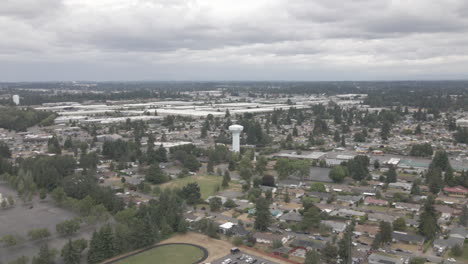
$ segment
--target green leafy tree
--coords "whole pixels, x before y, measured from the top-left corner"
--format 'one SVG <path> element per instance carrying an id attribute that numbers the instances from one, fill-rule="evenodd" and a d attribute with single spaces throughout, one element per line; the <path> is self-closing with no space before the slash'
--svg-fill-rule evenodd
<path id="1" fill-rule="evenodd" d="M 56 226 L 56 230 L 60 235 L 65 236 L 70 236 L 76 233 L 80 228 L 80 221 L 77 219 L 73 219 L 69 220 L 66 220 L 57 224 Z"/>
<path id="2" fill-rule="evenodd" d="M 347 171 L 345 167 L 341 166 L 336 166 L 332 168 L 329 173 L 329 177 L 333 182 L 338 183 L 342 182 L 347 175 Z"/>
<path id="3" fill-rule="evenodd" d="M 326 189 L 324 184 L 322 183 L 316 182 L 311 184 L 310 191 L 321 192 L 326 192 Z"/>
<path id="4" fill-rule="evenodd" d="M 306 230 L 312 227 L 317 228 L 319 225 L 321 221 L 320 211 L 317 207 L 313 206 L 309 207 L 311 208 L 308 208 L 304 215 L 302 222 L 302 229 Z"/>
<path id="5" fill-rule="evenodd" d="M 237 207 L 237 205 L 234 200 L 230 199 L 227 199 L 223 206 L 227 208 L 233 208 Z"/>
<path id="6" fill-rule="evenodd" d="M 211 197 L 209 201 L 210 210 L 214 212 L 214 211 L 218 211 L 220 210 L 222 206 L 222 202 L 221 198 L 217 197 Z"/>
<path id="7" fill-rule="evenodd" d="M 12 235 L 8 234 L 9 235 L 4 235 L 4 236 L 0 238 L 0 242 L 4 244 L 7 247 L 13 246 L 17 244 L 19 239 L 17 236 Z"/>
<path id="8" fill-rule="evenodd" d="M 29 236 L 31 240 L 35 240 L 42 239 L 49 237 L 51 235 L 48 229 L 46 228 L 40 228 L 36 229 L 33 229 L 28 232 L 28 236 Z"/>
<path id="9" fill-rule="evenodd" d="M 397 231 L 405 231 L 406 229 L 406 223 L 405 218 L 401 217 L 397 218 L 393 223 L 393 229 Z"/>
<path id="10" fill-rule="evenodd" d="M 145 180 L 151 183 L 155 184 L 159 184 L 164 183 L 170 180 L 169 176 L 165 175 L 167 174 L 163 172 L 159 165 L 160 164 L 152 164 L 147 171 L 145 176 Z"/>
<path id="11" fill-rule="evenodd" d="M 281 179 L 285 179 L 288 177 L 292 170 L 290 163 L 288 159 L 287 159 L 282 158 L 277 160 L 274 167 L 278 174 L 278 177 Z"/>
<path id="12" fill-rule="evenodd" d="M 56 203 L 60 205 L 65 201 L 66 195 L 66 194 L 63 188 L 61 187 L 56 187 L 52 192 L 52 197 Z"/>
<path id="13" fill-rule="evenodd" d="M 181 189 L 181 197 L 182 197 L 186 200 L 187 204 L 191 205 L 195 205 L 196 204 L 200 201 L 201 195 L 200 187 L 199 187 L 198 183 L 195 182 L 189 183 Z"/>

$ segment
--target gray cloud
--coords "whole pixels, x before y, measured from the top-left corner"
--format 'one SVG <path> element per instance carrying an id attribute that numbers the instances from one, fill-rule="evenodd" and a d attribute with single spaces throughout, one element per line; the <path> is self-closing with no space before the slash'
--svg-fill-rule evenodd
<path id="1" fill-rule="evenodd" d="M 373 0 L 346 1 L 338 0 L 261 0 L 255 1 L 199 0 L 4 0 L 0 4 L 0 51 L 0 80 L 95 79 L 266 79 L 299 79 L 303 80 L 334 79 L 394 79 L 451 77 L 466 78 L 468 65 L 468 4 L 463 0 L 432 1 L 420 0 L 407 1 Z M 31 70 L 39 65 L 44 65 L 40 72 Z"/>

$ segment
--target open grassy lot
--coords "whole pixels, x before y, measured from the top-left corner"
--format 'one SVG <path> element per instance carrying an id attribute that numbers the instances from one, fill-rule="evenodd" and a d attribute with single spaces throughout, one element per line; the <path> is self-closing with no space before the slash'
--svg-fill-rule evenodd
<path id="1" fill-rule="evenodd" d="M 215 194 L 216 187 L 219 186 L 221 189 L 222 177 L 213 175 L 205 175 L 201 176 L 189 176 L 184 178 L 172 180 L 159 186 L 162 188 L 181 188 L 189 183 L 196 182 L 199 184 L 201 192 L 202 199 L 206 199 L 206 198 Z"/>
<path id="2" fill-rule="evenodd" d="M 154 263 L 169 264 L 182 264 L 193 263 L 202 258 L 203 254 L 202 250 L 196 247 L 188 245 L 164 245 L 159 247 L 158 247 L 127 258 L 117 262 L 119 264 L 150 264 Z"/>

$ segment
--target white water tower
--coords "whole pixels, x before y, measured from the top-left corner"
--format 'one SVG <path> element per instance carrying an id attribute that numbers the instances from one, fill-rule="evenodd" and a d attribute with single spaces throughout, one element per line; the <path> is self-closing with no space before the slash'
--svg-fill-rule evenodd
<path id="1" fill-rule="evenodd" d="M 243 126 L 239 125 L 231 125 L 230 127 L 229 125 L 229 130 L 232 134 L 232 151 L 237 152 L 241 151 L 240 150 L 240 134 L 243 130 Z"/>
<path id="2" fill-rule="evenodd" d="M 15 105 L 19 105 L 20 103 L 20 99 L 19 95 L 14 95 L 13 94 L 12 99 L 15 104 Z"/>

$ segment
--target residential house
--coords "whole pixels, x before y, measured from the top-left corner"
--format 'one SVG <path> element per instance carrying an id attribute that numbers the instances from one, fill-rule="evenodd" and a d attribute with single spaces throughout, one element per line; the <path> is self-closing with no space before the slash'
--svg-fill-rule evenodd
<path id="1" fill-rule="evenodd" d="M 352 232 L 356 235 L 361 236 L 367 236 L 372 238 L 376 237 L 375 236 L 379 231 L 379 226 L 375 225 L 366 225 L 368 224 L 361 225 L 357 224 L 359 225 L 356 225 L 354 231 Z"/>
<path id="2" fill-rule="evenodd" d="M 279 217 L 280 221 L 283 222 L 289 222 L 287 223 L 296 222 L 301 222 L 303 217 L 300 213 L 294 211 L 290 211 L 290 212 L 284 214 Z"/>
<path id="3" fill-rule="evenodd" d="M 468 189 L 462 186 L 448 187 L 449 186 L 445 187 L 444 186 L 443 190 L 447 195 L 452 196 L 463 196 L 463 197 L 468 195 Z"/>
<path id="4" fill-rule="evenodd" d="M 389 187 L 403 190 L 408 191 L 410 191 L 412 186 L 413 185 L 409 183 L 399 182 L 395 182 L 393 183 L 389 183 Z"/>
<path id="5" fill-rule="evenodd" d="M 407 203 L 399 202 L 395 202 L 397 203 L 394 203 L 395 208 L 398 209 L 404 210 L 412 212 L 419 212 L 421 207 L 419 204 Z"/>
<path id="6" fill-rule="evenodd" d="M 336 200 L 342 202 L 346 203 L 350 205 L 356 205 L 362 200 L 363 196 L 361 195 L 337 195 Z"/>
<path id="7" fill-rule="evenodd" d="M 412 234 L 404 232 L 394 231 L 393 231 L 392 235 L 393 241 L 403 242 L 405 243 L 412 244 L 416 244 L 420 245 L 424 243 L 424 237 L 420 235 L 416 234 Z"/>
<path id="8" fill-rule="evenodd" d="M 291 253 L 292 248 L 285 246 L 283 246 L 279 248 L 273 250 L 273 254 L 277 256 L 280 256 L 289 255 L 290 251 Z"/>
<path id="9" fill-rule="evenodd" d="M 329 193 L 320 192 L 312 191 L 314 192 L 309 192 L 309 196 L 321 199 L 322 200 L 328 200 L 332 195 Z"/>
<path id="10" fill-rule="evenodd" d="M 368 215 L 368 219 L 369 221 L 378 222 L 382 221 L 387 222 L 388 222 L 392 223 L 396 218 L 395 216 L 387 214 L 377 213 L 369 213 Z"/>
<path id="11" fill-rule="evenodd" d="M 403 264 L 404 262 L 405 261 L 401 258 L 392 257 L 385 255 L 378 254 L 376 253 L 372 253 L 368 258 L 368 263 L 371 264 Z"/>
<path id="12" fill-rule="evenodd" d="M 271 244 L 276 240 L 282 241 L 282 243 L 286 243 L 288 239 L 288 238 L 281 235 L 268 233 L 259 232 L 255 232 L 252 236 L 256 239 L 257 243 Z"/>
<path id="13" fill-rule="evenodd" d="M 435 210 L 441 214 L 441 218 L 445 220 L 449 220 L 455 213 L 455 209 L 445 205 L 436 205 L 438 204 L 434 205 Z"/>
<path id="14" fill-rule="evenodd" d="M 387 206 L 389 201 L 378 199 L 373 198 L 369 196 L 364 199 L 364 204 L 367 205 L 372 205 L 383 206 Z"/>
<path id="15" fill-rule="evenodd" d="M 300 239 L 296 239 L 290 243 L 290 246 L 294 248 L 303 248 L 307 250 L 313 250 L 311 249 L 317 250 L 321 250 L 325 245 L 324 243 L 317 241 Z"/>
<path id="16" fill-rule="evenodd" d="M 332 228 L 332 231 L 335 233 L 340 233 L 344 232 L 347 226 L 347 223 L 340 222 L 336 221 L 326 220 L 321 222 L 323 223 L 322 224 L 326 225 Z"/>
<path id="17" fill-rule="evenodd" d="M 362 217 L 366 215 L 364 212 L 357 211 L 349 209 L 342 209 L 344 208 L 337 210 L 330 213 L 331 216 L 338 216 L 351 218 L 352 217 Z"/>
<path id="18" fill-rule="evenodd" d="M 449 237 L 448 239 L 438 239 L 434 240 L 433 245 L 433 249 L 436 253 L 438 256 L 442 255 L 444 251 L 453 247 L 456 245 L 461 246 L 459 247 L 463 248 L 464 241 L 465 239 L 453 237 Z"/>

